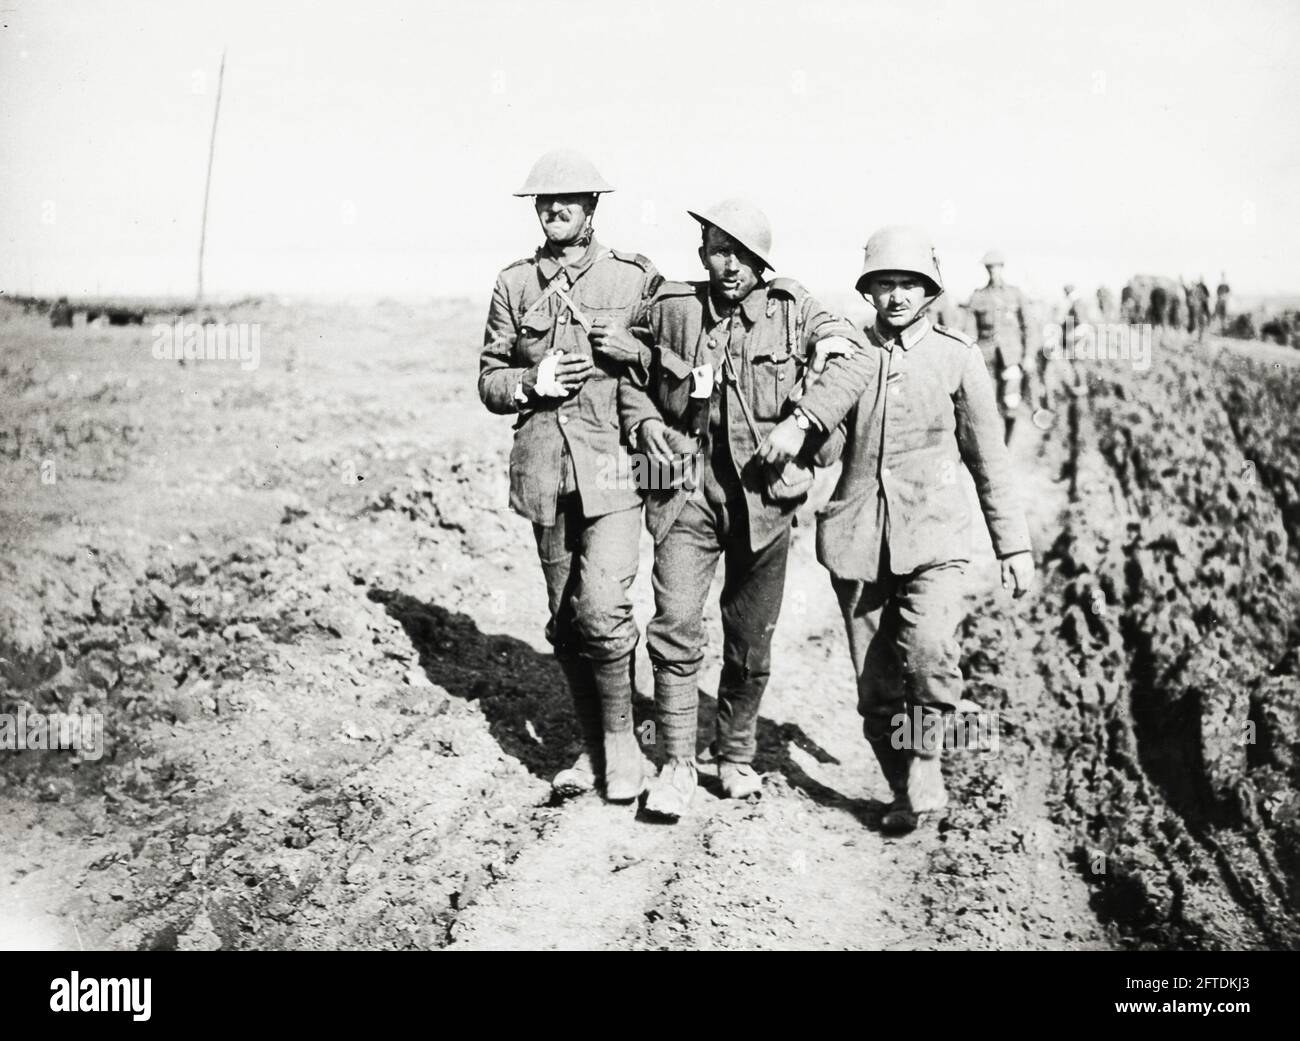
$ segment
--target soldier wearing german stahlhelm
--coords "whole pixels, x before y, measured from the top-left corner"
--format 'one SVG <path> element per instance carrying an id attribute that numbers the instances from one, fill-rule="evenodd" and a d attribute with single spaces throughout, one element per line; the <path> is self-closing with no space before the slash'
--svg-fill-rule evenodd
<path id="1" fill-rule="evenodd" d="M 714 748 L 722 790 L 731 799 L 757 796 L 762 782 L 753 766 L 759 705 L 770 675 L 771 642 L 781 606 L 793 515 L 812 481 L 807 457 L 777 469 L 766 469 L 755 456 L 758 445 L 783 417 L 808 427 L 795 402 L 803 386 L 835 356 L 837 363 L 861 338 L 851 324 L 825 310 L 796 280 L 769 277 L 772 235 L 766 216 L 751 204 L 733 199 L 690 214 L 701 226 L 700 260 L 708 272 L 707 282 L 665 282 L 649 307 L 645 338 L 653 347 L 643 396 L 630 398 L 622 419 L 625 435 L 667 480 L 652 483 L 646 500 L 647 525 L 656 543 L 653 582 L 656 610 L 646 635 L 654 672 L 658 746 L 663 766 L 645 801 L 648 814 L 675 821 L 689 810 L 697 784 L 698 675 L 705 649 L 704 607 L 720 557 L 726 571 L 720 599 L 724 641 Z"/>
<path id="2" fill-rule="evenodd" d="M 975 320 L 977 338 L 988 368 L 995 380 L 999 405 L 1005 423 L 1005 438 L 1009 443 L 1017 418 L 1032 404 L 1046 405 L 1040 398 L 1040 373 L 1037 368 L 1042 362 L 1039 339 L 1031 321 L 1026 299 L 1020 289 L 1004 282 L 1005 258 L 1000 251 L 990 250 L 981 260 L 988 273 L 988 283 L 973 292 L 968 306 Z"/>
<path id="3" fill-rule="evenodd" d="M 964 613 L 967 567 L 972 555 L 973 520 L 959 472 L 970 472 L 995 553 L 1001 560 L 1002 585 L 1021 597 L 1032 585 L 1034 568 L 1025 516 L 1018 502 L 993 385 L 976 342 L 963 333 L 929 322 L 926 312 L 944 290 L 938 263 L 928 235 L 912 227 L 885 227 L 871 236 L 856 288 L 874 304 L 877 316 L 866 351 L 856 351 L 806 393 L 799 406 L 819 425 L 829 428 L 845 410 L 844 396 L 852 397 L 852 411 L 818 453 L 820 464 L 842 454 L 842 472 L 832 498 L 818 516 L 817 557 L 830 573 L 847 629 L 865 734 L 893 794 L 881 823 L 886 830 L 907 831 L 948 803 L 941 770 L 941 751 L 963 688 L 957 630 Z M 773 431 L 766 454 L 779 460 L 789 454 L 791 427 Z"/>
<path id="4" fill-rule="evenodd" d="M 553 789 L 561 798 L 599 788 L 610 801 L 633 801 L 643 792 L 650 771 L 635 735 L 631 711 L 633 654 L 639 639 L 628 594 L 637 570 L 642 497 L 632 483 L 603 479 L 610 473 L 626 473 L 630 465 L 619 435 L 617 397 L 624 369 L 639 362 L 641 346 L 626 330 L 640 315 L 662 280 L 646 257 L 605 247 L 594 238 L 592 219 L 600 196 L 613 190 L 585 157 L 566 150 L 541 156 L 515 196 L 532 198 L 545 241 L 534 253 L 500 272 L 493 292 L 480 361 L 479 396 L 491 412 L 517 416 L 509 466 L 510 506 L 531 522 L 548 593 L 550 619 L 545 632 L 568 681 L 585 748 L 576 762 L 554 778 Z"/>

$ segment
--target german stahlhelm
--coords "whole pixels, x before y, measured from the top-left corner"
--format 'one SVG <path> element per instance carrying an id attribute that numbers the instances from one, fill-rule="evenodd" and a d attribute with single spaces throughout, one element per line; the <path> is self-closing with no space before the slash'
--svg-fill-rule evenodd
<path id="1" fill-rule="evenodd" d="M 936 255 L 928 235 L 921 229 L 909 226 L 889 226 L 876 231 L 867 242 L 862 272 L 855 285 L 859 293 L 864 292 L 872 275 L 888 271 L 908 272 L 921 276 L 929 283 L 929 297 L 934 298 L 943 293 L 943 283 Z"/>
<path id="2" fill-rule="evenodd" d="M 562 149 L 546 153 L 534 163 L 523 186 L 512 194 L 517 197 L 578 194 L 600 194 L 614 191 L 613 187 L 607 183 L 588 159 L 576 151 Z"/>
<path id="3" fill-rule="evenodd" d="M 729 198 L 699 211 L 687 211 L 690 216 L 705 226 L 715 226 L 747 249 L 767 267 L 771 268 L 772 229 L 767 216 L 757 207 L 743 199 Z"/>

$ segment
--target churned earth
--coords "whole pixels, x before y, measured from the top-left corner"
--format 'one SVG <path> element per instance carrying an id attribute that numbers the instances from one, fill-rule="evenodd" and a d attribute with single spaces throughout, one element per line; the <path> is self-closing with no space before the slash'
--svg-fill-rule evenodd
<path id="1" fill-rule="evenodd" d="M 1224 341 L 1158 344 L 1148 372 L 1117 361 L 1079 362 L 1087 387 L 1077 399 L 1061 397 L 1051 431 L 1020 430 L 1013 447 L 1043 568 L 1038 593 L 1017 603 L 1000 591 L 988 544 L 977 547 L 964 641 L 969 717 L 996 733 L 996 750 L 955 750 L 945 766 L 955 805 L 944 822 L 904 839 L 881 835 L 877 818 L 886 787 L 861 737 L 847 648 L 827 577 L 812 555 L 812 509 L 829 492 L 826 474 L 798 529 L 759 736 L 765 795 L 755 803 L 724 801 L 708 767 L 692 816 L 671 827 L 589 797 L 553 806 L 547 780 L 577 752 L 568 697 L 542 637 L 546 600 L 528 525 L 505 507 L 510 420 L 485 412 L 474 391 L 482 308 L 465 300 L 415 306 L 389 301 L 368 307 L 248 305 L 221 318 L 260 324 L 260 364 L 155 360 L 150 327 L 50 329 L 45 319 L 0 306 L 0 712 L 102 712 L 107 738 L 100 759 L 53 751 L 0 751 L 0 947 L 143 949 L 282 948 L 1289 948 L 1299 945 L 1297 786 L 1300 506 L 1299 379 L 1291 356 Z M 721 641 L 715 606 L 700 717 L 708 731 Z M 648 665 L 641 653 L 639 731 L 652 754 Z M 650 544 L 643 535 L 637 619 L 648 620 Z"/>

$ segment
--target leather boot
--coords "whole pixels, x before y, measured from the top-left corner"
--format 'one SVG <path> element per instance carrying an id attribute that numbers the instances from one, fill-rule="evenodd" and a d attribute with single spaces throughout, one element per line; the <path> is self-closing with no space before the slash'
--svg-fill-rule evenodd
<path id="1" fill-rule="evenodd" d="M 904 796 L 882 817 L 881 824 L 882 830 L 898 833 L 911 832 L 927 821 L 940 815 L 947 805 L 947 796 L 942 776 L 940 755 L 924 756 L 908 752 L 909 757 Z"/>
<path id="2" fill-rule="evenodd" d="M 559 658 L 559 663 L 566 676 L 573 700 L 575 713 L 583 740 L 584 751 L 572 765 L 556 774 L 552 782 L 552 791 L 559 798 L 572 798 L 594 790 L 598 779 L 604 772 L 604 750 L 602 728 L 601 708 L 590 661 L 575 657 Z"/>
<path id="3" fill-rule="evenodd" d="M 616 659 L 592 663 L 592 671 L 600 702 L 604 767 L 602 780 L 605 798 L 612 802 L 631 802 L 643 793 L 654 768 L 646 762 L 635 735 L 632 711 L 632 653 Z"/>
<path id="4" fill-rule="evenodd" d="M 676 821 L 686 814 L 692 804 L 698 781 L 697 768 L 693 757 L 669 759 L 661 769 L 659 775 L 651 784 L 644 808 L 648 814 L 668 820 Z"/>
<path id="5" fill-rule="evenodd" d="M 743 799 L 762 795 L 762 778 L 750 764 L 725 761 L 719 763 L 718 775 L 725 797 L 733 799 Z"/>
<path id="6" fill-rule="evenodd" d="M 655 693 L 658 749 L 663 765 L 657 778 L 651 784 L 645 805 L 645 812 L 674 822 L 685 814 L 692 803 L 698 780 L 695 757 L 698 722 L 698 687 L 696 675 L 681 676 L 655 668 Z"/>
<path id="7" fill-rule="evenodd" d="M 948 798 L 942 774 L 940 754 L 930 756 L 913 755 L 907 775 L 907 799 L 913 811 L 919 813 L 936 813 L 946 808 L 948 802 Z"/>
<path id="8" fill-rule="evenodd" d="M 868 736 L 867 740 L 880 766 L 883 775 L 891 790 L 891 801 L 888 808 L 893 809 L 906 799 L 906 788 L 908 764 L 908 753 L 906 749 L 895 748 L 889 736 L 874 738 Z"/>

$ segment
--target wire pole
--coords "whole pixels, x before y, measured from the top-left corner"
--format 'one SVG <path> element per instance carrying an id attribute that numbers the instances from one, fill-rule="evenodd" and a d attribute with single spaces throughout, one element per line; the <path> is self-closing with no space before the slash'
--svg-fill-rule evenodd
<path id="1" fill-rule="evenodd" d="M 203 268 L 206 234 L 206 226 L 217 128 L 221 101 L 226 51 L 223 49 L 220 65 L 211 134 L 202 212 L 198 261 L 196 303 L 201 303 L 203 296 Z"/>

